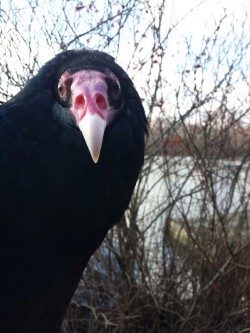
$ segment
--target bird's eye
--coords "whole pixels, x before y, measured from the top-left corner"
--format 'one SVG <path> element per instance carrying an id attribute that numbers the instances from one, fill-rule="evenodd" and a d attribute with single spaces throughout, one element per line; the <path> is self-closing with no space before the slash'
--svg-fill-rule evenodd
<path id="1" fill-rule="evenodd" d="M 120 96 L 121 90 L 120 84 L 119 81 L 115 80 L 114 82 L 113 80 L 112 90 L 112 94 L 114 98 L 118 98 Z"/>
<path id="2" fill-rule="evenodd" d="M 65 98 L 66 96 L 66 87 L 64 83 L 65 82 L 60 81 L 58 85 L 58 93 L 61 98 Z"/>

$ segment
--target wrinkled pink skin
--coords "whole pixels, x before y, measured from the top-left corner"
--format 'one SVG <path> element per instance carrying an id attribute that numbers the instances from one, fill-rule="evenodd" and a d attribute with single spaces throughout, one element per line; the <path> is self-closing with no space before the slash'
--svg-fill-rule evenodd
<path id="1" fill-rule="evenodd" d="M 105 120 L 107 119 L 108 107 L 107 85 L 104 79 L 104 75 L 102 73 L 94 71 L 82 71 L 75 74 L 71 77 L 73 81 L 71 86 L 72 98 L 72 111 L 76 118 L 77 122 L 80 122 L 86 114 L 87 111 L 91 114 L 97 113 L 101 118 Z M 88 84 L 85 83 L 88 82 Z"/>

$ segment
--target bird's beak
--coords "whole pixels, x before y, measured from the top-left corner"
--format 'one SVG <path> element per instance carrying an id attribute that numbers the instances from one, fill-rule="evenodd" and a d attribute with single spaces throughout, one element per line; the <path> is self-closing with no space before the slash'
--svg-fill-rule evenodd
<path id="1" fill-rule="evenodd" d="M 99 158 L 103 139 L 108 117 L 107 116 L 109 107 L 107 91 L 109 90 L 103 74 L 96 71 L 88 71 L 84 70 L 74 74 L 71 78 L 72 80 L 71 90 L 72 94 L 72 106 L 71 110 L 75 117 L 79 128 L 83 135 L 87 146 L 94 162 L 97 163 Z"/>
<path id="2" fill-rule="evenodd" d="M 102 145 L 102 144 L 104 133 L 106 126 L 106 121 L 96 113 L 91 113 L 87 112 L 80 122 L 78 124 L 79 128 L 81 131 L 84 137 L 86 143 L 91 155 L 94 162 L 97 163 L 98 161 Z"/>

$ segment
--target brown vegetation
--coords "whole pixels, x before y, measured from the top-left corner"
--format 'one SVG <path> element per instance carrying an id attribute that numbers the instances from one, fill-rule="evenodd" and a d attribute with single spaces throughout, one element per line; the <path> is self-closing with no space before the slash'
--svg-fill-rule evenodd
<path id="1" fill-rule="evenodd" d="M 183 21 L 198 18 L 200 6 L 206 6 L 205 2 L 177 17 L 175 12 L 169 17 L 172 8 L 167 1 L 109 1 L 101 2 L 55 1 L 53 14 L 48 11 L 52 1 L 22 1 L 9 1 L 1 8 L 0 19 L 1 62 L 0 67 L 0 101 L 3 102 L 14 94 L 39 67 L 45 57 L 64 49 L 86 46 L 107 51 L 117 58 L 119 63 L 129 72 L 141 94 L 150 124 L 150 133 L 145 154 L 145 165 L 129 208 L 121 223 L 112 229 L 101 247 L 93 257 L 83 275 L 82 280 L 71 304 L 63 328 L 63 333 L 101 332 L 122 332 L 223 333 L 246 332 L 250 330 L 250 241 L 249 229 L 250 217 L 250 183 L 249 70 L 250 48 L 247 18 L 237 17 L 237 13 L 223 12 L 213 20 L 200 38 L 180 33 Z M 47 55 L 42 55 L 46 45 Z"/>

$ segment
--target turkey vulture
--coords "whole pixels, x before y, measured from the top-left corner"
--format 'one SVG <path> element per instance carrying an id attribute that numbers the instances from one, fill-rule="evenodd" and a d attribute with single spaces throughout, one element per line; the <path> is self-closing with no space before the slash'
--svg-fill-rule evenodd
<path id="1" fill-rule="evenodd" d="M 17 95 L 0 107 L 0 332 L 9 333 L 60 333 L 60 327 L 67 307 L 90 257 L 100 245 L 110 228 L 119 221 L 128 205 L 144 159 L 144 138 L 147 131 L 147 122 L 142 104 L 130 78 L 111 56 L 103 52 L 83 49 L 64 51 L 45 64 Z"/>

